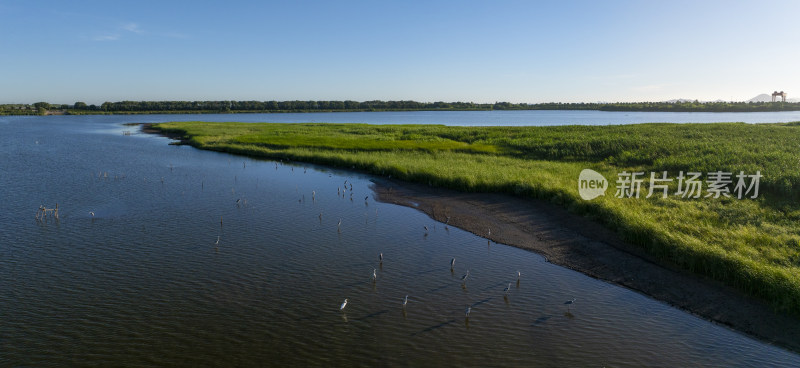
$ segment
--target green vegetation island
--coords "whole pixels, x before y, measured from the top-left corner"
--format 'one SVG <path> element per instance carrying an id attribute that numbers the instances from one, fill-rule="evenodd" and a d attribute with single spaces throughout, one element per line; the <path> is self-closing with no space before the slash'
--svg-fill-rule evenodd
<path id="1" fill-rule="evenodd" d="M 218 113 L 275 113 L 298 112 L 355 112 L 378 111 L 467 111 L 512 110 L 572 110 L 686 112 L 749 112 L 800 111 L 800 102 L 710 102 L 688 101 L 661 102 L 589 103 L 538 103 L 534 104 L 501 102 L 491 103 L 450 102 L 380 101 L 347 101 L 136 101 L 104 102 L 100 106 L 77 101 L 73 104 L 52 104 L 45 102 L 39 102 L 32 104 L 0 104 L 0 115 L 73 115 L 96 114 L 195 114 Z"/>
<path id="2" fill-rule="evenodd" d="M 385 177 L 464 192 L 497 193 L 548 201 L 599 223 L 659 263 L 723 283 L 768 303 L 774 311 L 800 316 L 800 205 L 798 201 L 800 150 L 800 123 L 751 124 L 737 123 L 681 124 L 664 123 L 600 126 L 501 127 L 468 127 L 429 125 L 404 125 L 169 122 L 151 126 L 165 134 L 182 137 L 183 141 L 197 148 L 255 157 L 306 162 L 357 170 Z M 589 200 L 581 198 L 578 179 L 584 169 L 594 170 L 609 181 L 605 195 Z M 628 174 L 638 172 L 644 180 L 639 197 L 628 195 L 620 183 Z M 679 195 L 687 183 L 682 176 L 697 172 L 702 190 L 695 196 Z M 713 175 L 721 171 L 729 174 L 727 183 L 714 183 Z M 737 175 L 746 179 L 747 186 L 737 188 Z"/>

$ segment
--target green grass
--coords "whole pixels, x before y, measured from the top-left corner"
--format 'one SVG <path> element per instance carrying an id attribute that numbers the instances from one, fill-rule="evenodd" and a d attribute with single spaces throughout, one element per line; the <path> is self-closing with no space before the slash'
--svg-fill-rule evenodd
<path id="1" fill-rule="evenodd" d="M 800 315 L 800 206 L 797 193 L 800 188 L 800 124 L 651 124 L 603 126 L 521 127 L 450 127 L 430 125 L 290 124 L 267 124 L 183 122 L 158 124 L 159 129 L 185 135 L 195 147 L 252 156 L 310 162 L 357 169 L 410 181 L 474 192 L 497 192 L 552 201 L 596 220 L 616 231 L 626 240 L 666 263 L 715 279 L 769 302 L 775 309 Z M 699 171 L 707 179 L 706 173 L 721 170 L 736 173 L 754 174 L 759 170 L 762 175 L 758 199 L 712 198 L 684 199 L 677 196 L 644 198 L 646 186 L 640 199 L 614 197 L 616 174 L 623 171 L 666 172 L 674 179 L 680 171 Z M 586 202 L 578 194 L 577 177 L 584 167 L 600 172 L 609 180 L 610 187 L 604 196 Z M 678 190 L 674 180 L 669 193 Z"/>

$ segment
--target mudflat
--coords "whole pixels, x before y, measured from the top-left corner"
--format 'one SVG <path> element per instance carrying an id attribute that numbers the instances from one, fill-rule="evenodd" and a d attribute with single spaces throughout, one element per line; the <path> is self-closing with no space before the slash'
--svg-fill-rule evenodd
<path id="1" fill-rule="evenodd" d="M 710 279 L 687 273 L 667 263 L 649 257 L 640 250 L 622 240 L 618 235 L 588 218 L 571 213 L 563 208 L 545 201 L 520 198 L 502 194 L 482 193 L 467 193 L 387 179 L 375 178 L 373 187 L 380 201 L 416 208 L 437 221 L 468 231 L 496 242 L 538 252 L 549 262 L 575 270 L 595 278 L 628 288 L 709 320 L 729 327 L 762 340 L 800 353 L 800 319 L 787 314 L 776 312 L 767 303 L 748 296 L 737 290 Z"/>

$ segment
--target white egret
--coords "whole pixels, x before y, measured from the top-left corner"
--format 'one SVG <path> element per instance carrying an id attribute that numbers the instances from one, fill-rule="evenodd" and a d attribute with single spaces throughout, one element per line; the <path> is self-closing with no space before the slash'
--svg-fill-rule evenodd
<path id="1" fill-rule="evenodd" d="M 373 269 L 373 273 L 372 275 L 373 281 L 376 281 L 377 278 L 376 269 Z"/>
<path id="2" fill-rule="evenodd" d="M 407 304 L 408 300 L 408 295 L 406 295 L 402 304 L 404 308 Z"/>
<path id="3" fill-rule="evenodd" d="M 346 298 L 343 303 L 342 303 L 340 307 L 340 311 L 344 309 L 346 306 L 348 302 L 348 299 Z"/>
<path id="4" fill-rule="evenodd" d="M 465 317 L 468 318 L 469 318 L 471 310 L 471 307 L 470 306 L 466 306 L 465 311 Z"/>
<path id="5" fill-rule="evenodd" d="M 215 245 L 218 245 L 220 240 L 220 236 L 218 236 L 216 242 L 215 240 Z"/>
<path id="6" fill-rule="evenodd" d="M 383 261 L 383 254 L 381 253 L 379 253 L 379 260 L 381 264 Z"/>

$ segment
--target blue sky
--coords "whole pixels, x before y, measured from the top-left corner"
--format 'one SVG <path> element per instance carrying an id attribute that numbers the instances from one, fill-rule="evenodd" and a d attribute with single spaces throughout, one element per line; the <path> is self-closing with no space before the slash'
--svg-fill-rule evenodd
<path id="1" fill-rule="evenodd" d="M 539 102 L 656 101 L 676 98 L 743 100 L 778 89 L 800 98 L 800 42 L 796 29 L 799 1 L 459 1 L 390 2 L 370 1 L 224 1 L 0 1 L 0 103 L 32 103 L 38 101 L 60 103 L 135 100 L 391 100 L 496 102 Z"/>

